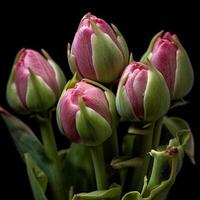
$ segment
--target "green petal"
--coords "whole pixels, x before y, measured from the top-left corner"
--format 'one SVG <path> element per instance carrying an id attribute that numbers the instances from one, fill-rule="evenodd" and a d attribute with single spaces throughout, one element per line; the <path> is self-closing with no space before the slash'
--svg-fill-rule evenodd
<path id="1" fill-rule="evenodd" d="M 92 55 L 93 65 L 94 65 L 97 78 L 98 81 L 106 83 L 110 83 L 116 80 L 119 76 L 126 64 L 125 64 L 123 56 L 120 50 L 112 40 L 106 33 L 102 33 L 100 34 L 93 34 L 91 39 L 92 49 Z"/>
<path id="2" fill-rule="evenodd" d="M 173 99 L 179 99 L 183 97 L 189 93 L 193 85 L 194 79 L 194 74 L 191 62 L 190 61 L 189 57 L 186 51 L 178 40 L 175 40 L 175 42 L 179 48 L 177 52 L 177 57 L 176 55 L 177 61 L 177 65 L 175 78 L 174 91 L 172 98 Z"/>
<path id="3" fill-rule="evenodd" d="M 30 69 L 30 76 L 28 80 L 27 92 L 26 99 L 26 104 L 29 110 L 35 112 L 42 112 L 47 110 L 52 107 L 55 103 L 56 102 L 56 98 L 55 94 L 51 88 L 40 78 L 42 77 L 36 76 Z"/>
<path id="4" fill-rule="evenodd" d="M 116 26 L 113 24 L 111 24 L 112 27 L 117 37 L 118 42 L 119 42 L 122 49 L 122 50 L 124 57 L 125 63 L 128 64 L 129 58 L 129 50 L 126 42 L 123 36 Z"/>
<path id="5" fill-rule="evenodd" d="M 152 66 L 150 66 L 150 70 L 148 72 L 148 79 L 145 93 L 144 98 L 144 120 L 147 121 L 153 121 L 158 119 L 165 114 L 169 110 L 170 104 L 170 96 L 168 88 L 164 79 L 160 72 L 159 72 Z"/>
<path id="6" fill-rule="evenodd" d="M 116 104 L 117 110 L 121 117 L 122 117 L 127 120 L 131 120 L 138 121 L 138 119 L 135 114 L 129 101 L 126 93 L 125 88 L 123 85 L 123 83 L 120 83 L 118 87 L 116 98 Z"/>
<path id="7" fill-rule="evenodd" d="M 101 144 L 110 137 L 112 133 L 112 129 L 109 123 L 99 114 L 95 111 L 90 108 L 86 107 L 85 106 L 82 99 L 80 97 L 79 99 L 80 109 L 81 110 L 76 113 L 76 127 L 81 139 L 82 143 L 83 143 L 89 146 L 96 146 Z"/>
<path id="8" fill-rule="evenodd" d="M 56 78 L 59 88 L 60 93 L 61 93 L 66 83 L 66 79 L 64 74 L 60 67 L 59 66 L 50 56 L 43 48 L 42 50 L 41 50 L 43 54 L 46 58 L 48 62 L 52 67 L 54 70 L 56 77 Z"/>

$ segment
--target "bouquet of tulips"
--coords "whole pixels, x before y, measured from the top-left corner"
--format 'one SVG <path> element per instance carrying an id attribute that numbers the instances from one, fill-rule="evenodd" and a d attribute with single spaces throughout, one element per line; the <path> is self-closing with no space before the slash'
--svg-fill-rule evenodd
<path id="1" fill-rule="evenodd" d="M 169 110 L 187 103 L 183 98 L 189 93 L 192 87 L 194 76 L 192 66 L 186 51 L 175 34 L 161 31 L 153 37 L 147 50 L 139 61 L 134 60 L 122 35 L 116 26 L 111 26 L 101 19 L 89 13 L 82 18 L 72 44 L 68 46 L 67 55 L 70 68 L 73 75 L 72 79 L 67 82 L 62 70 L 44 49 L 41 53 L 31 49 L 22 49 L 16 56 L 7 86 L 7 100 L 10 107 L 18 113 L 30 117 L 38 127 L 34 129 L 36 133 L 24 122 L 1 107 L 0 112 L 16 145 L 17 150 L 25 163 L 30 184 L 35 200 L 95 200 L 99 199 L 124 200 L 165 200 L 183 164 L 183 158 L 186 153 L 194 164 L 194 143 L 191 129 L 186 121 L 178 117 L 166 116 Z M 71 143 L 66 149 L 60 149 L 56 143 L 53 124 L 54 120 L 55 110 L 58 128 Z"/>

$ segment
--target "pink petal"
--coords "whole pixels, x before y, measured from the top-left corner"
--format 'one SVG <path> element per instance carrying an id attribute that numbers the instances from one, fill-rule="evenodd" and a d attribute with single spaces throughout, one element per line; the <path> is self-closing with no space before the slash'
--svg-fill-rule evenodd
<path id="1" fill-rule="evenodd" d="M 128 74 L 128 78 L 125 84 L 125 87 L 128 98 L 130 102 L 137 117 L 142 118 L 144 115 L 144 95 L 146 87 L 148 76 L 147 68 L 146 70 L 142 65 L 138 63 L 134 63 L 134 64 L 128 66 L 127 68 L 131 68 L 129 70 L 131 73 Z"/>
<path id="2" fill-rule="evenodd" d="M 168 40 L 164 39 L 157 39 L 159 40 L 157 44 L 153 50 L 151 60 L 152 62 L 155 66 L 162 74 L 164 77 L 166 81 L 171 95 L 172 95 L 174 87 L 175 76 L 176 68 L 176 56 L 177 48 L 175 44 Z"/>

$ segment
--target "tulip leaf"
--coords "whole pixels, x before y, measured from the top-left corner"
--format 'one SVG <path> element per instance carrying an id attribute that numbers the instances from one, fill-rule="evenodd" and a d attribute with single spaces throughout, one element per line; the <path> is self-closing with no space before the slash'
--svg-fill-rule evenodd
<path id="1" fill-rule="evenodd" d="M 76 194 L 80 192 L 94 190 L 96 185 L 95 175 L 90 153 L 88 148 L 84 145 L 80 144 L 76 144 L 72 143 L 70 147 L 66 150 L 62 151 L 62 154 L 60 151 L 60 158 L 62 158 L 61 162 L 63 165 L 63 170 L 65 174 L 66 178 L 66 183 L 68 190 L 70 190 L 70 186 Z"/>
<path id="2" fill-rule="evenodd" d="M 190 128 L 187 122 L 184 120 L 180 118 L 176 117 L 165 117 L 164 120 L 164 124 L 172 135 L 175 137 L 178 137 L 180 143 L 184 149 L 185 152 L 188 156 L 193 164 L 195 164 L 194 155 L 194 139 Z"/>
<path id="3" fill-rule="evenodd" d="M 47 183 L 48 183 L 47 177 L 43 171 L 39 168 L 28 153 L 26 153 L 24 157 L 25 157 L 25 161 L 27 169 L 27 171 L 28 175 L 32 190 L 35 200 L 47 200 L 45 193 L 47 187 Z"/>
<path id="4" fill-rule="evenodd" d="M 176 100 L 172 101 L 170 109 L 181 106 L 183 106 L 189 103 L 189 102 L 183 99 L 178 99 L 180 100 Z"/>
<path id="5" fill-rule="evenodd" d="M 128 158 L 125 156 L 121 156 L 123 157 L 119 157 L 112 160 L 111 165 L 114 169 L 121 169 L 131 167 L 140 167 L 142 165 L 143 161 L 143 159 L 139 157 L 132 158 Z"/>
<path id="6" fill-rule="evenodd" d="M 133 192 L 129 192 L 124 195 L 122 199 L 123 200 L 142 200 L 142 198 L 141 194 L 137 191 L 131 191 Z"/>
<path id="7" fill-rule="evenodd" d="M 177 169 L 180 164 L 179 162 L 180 160 L 182 164 L 182 158 L 183 160 L 182 154 L 178 147 L 175 148 L 177 149 L 176 154 L 173 148 L 169 149 L 167 149 L 164 151 L 156 151 L 152 150 L 150 154 L 154 157 L 154 161 L 152 173 L 150 177 L 150 179 L 145 189 L 145 191 L 143 191 L 143 196 L 144 196 L 143 200 L 161 200 L 166 199 L 167 196 L 170 189 L 174 183 L 178 171 Z"/>
<path id="8" fill-rule="evenodd" d="M 11 114 L 1 107 L 0 108 L 0 114 L 1 116 L 4 120 L 7 126 L 11 136 L 15 144 L 18 151 L 23 159 L 24 159 L 24 154 L 29 153 L 32 158 L 42 170 L 46 171 L 47 168 L 48 170 L 48 165 L 52 162 L 46 154 L 44 149 L 42 145 L 38 139 L 29 127 L 19 119 Z"/>
<path id="9" fill-rule="evenodd" d="M 87 193 L 81 193 L 74 195 L 73 200 L 96 200 L 109 199 L 118 200 L 120 199 L 121 191 L 121 186 L 116 184 L 112 184 L 110 188 L 111 189 L 105 190 L 100 190 Z"/>
<path id="10" fill-rule="evenodd" d="M 128 133 L 130 134 L 137 135 L 144 135 L 149 134 L 149 132 L 148 127 L 152 124 L 150 123 L 148 124 L 147 124 L 141 128 L 142 127 L 139 127 L 134 124 L 130 125 L 128 129 Z"/>

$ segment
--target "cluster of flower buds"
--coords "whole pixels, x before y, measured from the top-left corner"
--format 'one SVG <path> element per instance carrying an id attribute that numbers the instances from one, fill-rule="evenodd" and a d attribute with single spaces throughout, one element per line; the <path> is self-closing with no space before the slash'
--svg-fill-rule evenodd
<path id="1" fill-rule="evenodd" d="M 167 113 L 170 105 L 170 100 L 176 100 L 182 98 L 190 91 L 193 84 L 193 70 L 188 56 L 176 35 L 161 32 L 156 35 L 152 40 L 147 51 L 139 62 L 134 61 L 128 64 L 129 56 L 129 51 L 126 43 L 122 35 L 114 25 L 110 26 L 102 19 L 88 13 L 82 18 L 72 44 L 72 46 L 68 45 L 68 60 L 71 71 L 77 74 L 79 78 L 85 78 L 105 84 L 113 84 L 120 78 L 116 96 L 116 107 L 120 116 L 126 120 L 150 122 L 158 119 L 162 116 Z M 110 106 L 115 108 L 110 102 L 114 103 L 114 94 L 103 86 L 97 86 L 86 81 L 82 81 L 65 89 L 60 99 L 57 111 L 58 119 L 58 123 L 63 133 L 73 142 L 79 142 L 95 144 L 97 140 L 102 141 L 109 137 L 112 131 L 112 115 L 117 115 L 110 112 Z M 52 107 L 58 99 L 65 83 L 65 78 L 61 70 L 53 60 L 43 51 L 45 57 L 35 51 L 28 49 L 23 49 L 17 55 L 7 88 L 7 98 L 9 103 L 14 109 L 25 113 L 46 111 Z M 99 132 L 100 129 L 107 136 L 85 136 L 93 132 Z"/>
<path id="2" fill-rule="evenodd" d="M 0 112 L 11 131 L 18 133 L 17 137 L 11 133 L 19 151 L 25 159 L 32 188 L 38 191 L 32 193 L 40 199 L 47 199 L 45 191 L 39 179 L 33 176 L 40 173 L 45 182 L 49 181 L 49 190 L 52 194 L 54 199 L 64 200 L 73 195 L 75 183 L 68 183 L 67 173 L 62 177 L 62 170 L 73 168 L 80 157 L 85 152 L 84 148 L 89 149 L 91 153 L 91 157 L 84 155 L 87 159 L 82 165 L 73 169 L 81 169 L 69 175 L 69 180 L 77 181 L 79 185 L 87 185 L 86 180 L 95 174 L 98 192 L 91 193 L 88 197 L 86 193 L 81 193 L 84 199 L 95 199 L 96 194 L 98 199 L 120 199 L 122 191 L 127 190 L 114 184 L 108 189 L 109 182 L 112 178 L 107 176 L 107 171 L 112 170 L 108 164 L 122 170 L 115 178 L 120 178 L 125 186 L 130 186 L 131 190 L 127 189 L 128 193 L 121 199 L 153 199 L 159 192 L 164 200 L 182 164 L 183 155 L 185 150 L 194 164 L 194 144 L 192 135 L 187 123 L 178 118 L 168 118 L 164 116 L 172 106 L 178 105 L 191 89 L 194 81 L 194 75 L 191 63 L 187 53 L 180 42 L 177 36 L 168 32 L 160 32 L 154 36 L 146 52 L 138 63 L 129 56 L 129 51 L 125 40 L 116 26 L 107 24 L 104 20 L 88 13 L 81 20 L 72 43 L 68 45 L 67 55 L 70 68 L 74 75 L 72 79 L 67 82 L 61 69 L 43 49 L 41 53 L 30 49 L 23 49 L 17 54 L 7 86 L 7 100 L 10 106 L 17 111 L 24 114 L 32 114 L 37 117 L 41 130 L 41 143 L 24 124 L 0 107 Z M 57 102 L 57 123 L 61 132 L 73 143 L 80 143 L 71 146 L 69 151 L 64 151 L 58 154 L 51 121 L 51 111 L 55 109 Z M 175 138 L 170 140 L 169 144 L 164 151 L 156 151 L 151 149 L 164 149 L 160 145 L 161 130 L 163 126 Z M 128 135 L 121 135 L 122 141 L 122 148 L 118 148 L 118 123 L 125 121 L 129 124 Z M 153 168 L 151 165 L 149 151 L 154 158 Z M 83 149 L 83 153 L 74 159 L 79 149 Z M 94 173 L 89 166 L 93 160 Z M 145 175 L 151 176 L 149 181 L 145 180 Z M 86 176 L 89 174 L 87 178 L 79 181 L 80 177 Z M 109 146 L 109 155 L 104 155 Z M 141 190 L 144 180 L 146 181 L 140 195 Z M 72 187 L 69 190 L 69 194 L 66 193 L 68 187 Z M 82 198 L 76 195 L 74 199 Z M 167 181 L 166 174 L 170 175 Z M 33 172 L 41 169 L 41 172 Z M 114 193 L 115 187 L 119 187 Z M 164 187 L 164 193 L 160 190 Z M 163 171 L 168 168 L 167 173 Z M 67 157 L 63 156 L 67 152 Z M 66 162 L 61 164 L 61 160 Z M 128 171 L 123 170 L 128 167 Z M 119 156 L 120 152 L 124 155 Z M 80 160 L 78 165 L 82 164 Z M 59 159 L 63 157 L 67 159 Z"/>

